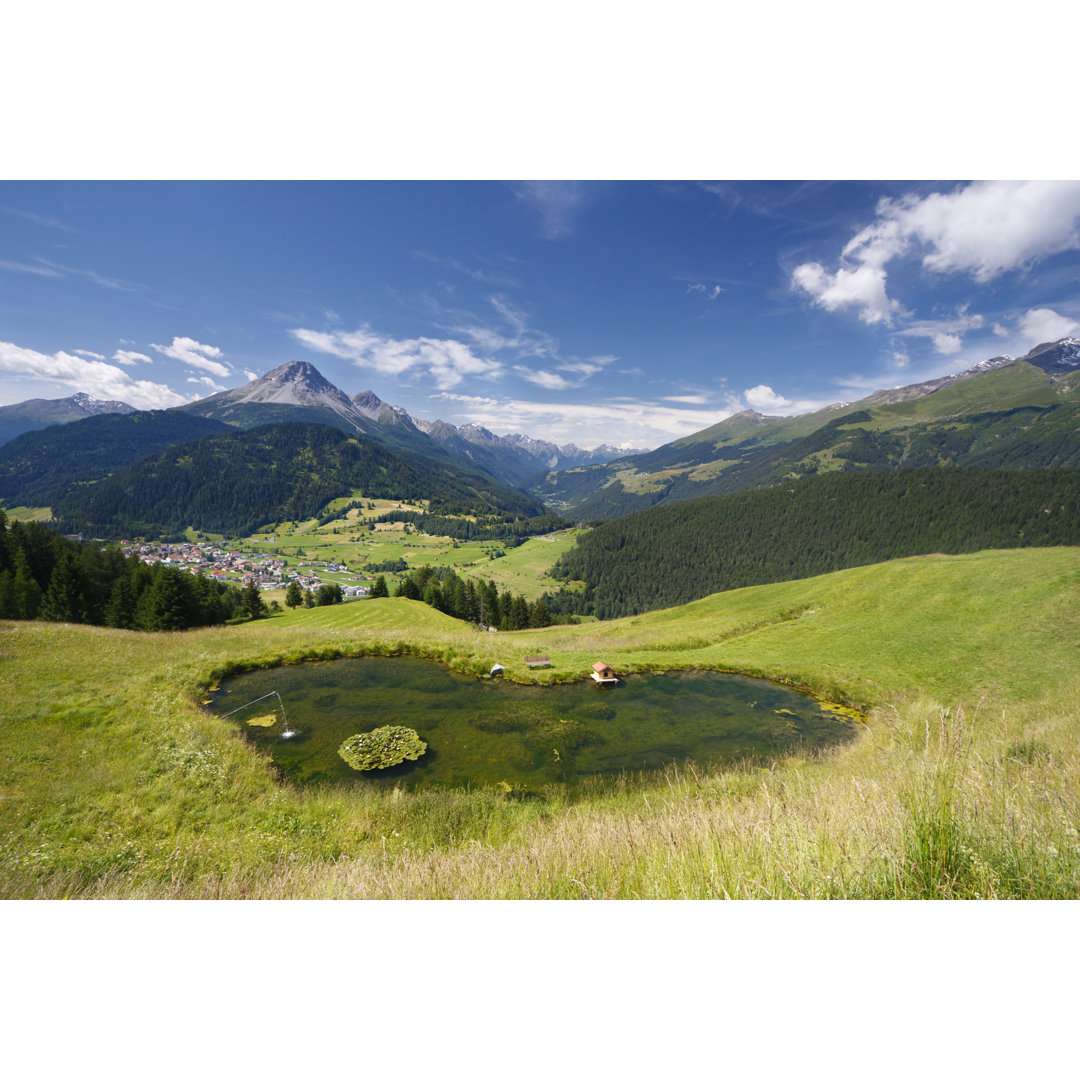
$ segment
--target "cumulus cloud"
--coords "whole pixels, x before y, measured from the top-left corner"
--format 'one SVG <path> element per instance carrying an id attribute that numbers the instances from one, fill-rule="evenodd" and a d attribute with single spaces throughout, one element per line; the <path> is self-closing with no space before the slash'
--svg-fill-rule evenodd
<path id="1" fill-rule="evenodd" d="M 794 271 L 792 277 L 793 286 L 806 292 L 816 303 L 829 312 L 852 306 L 858 308 L 860 320 L 870 325 L 882 323 L 891 327 L 894 315 L 902 311 L 899 302 L 888 297 L 886 291 L 886 272 L 882 267 L 865 264 L 850 268 L 842 267 L 832 274 L 820 262 L 801 264 Z"/>
<path id="2" fill-rule="evenodd" d="M 138 362 L 153 363 L 153 360 L 145 354 L 128 350 L 117 350 L 113 355 L 112 359 L 117 362 L 127 365 L 133 365 Z"/>
<path id="3" fill-rule="evenodd" d="M 1031 309 L 1023 315 L 1019 322 L 1019 329 L 1025 341 L 1031 346 L 1052 342 L 1064 337 L 1080 337 L 1080 322 L 1047 308 Z"/>
<path id="4" fill-rule="evenodd" d="M 140 409 L 166 408 L 185 403 L 187 399 L 163 384 L 133 379 L 119 368 L 99 360 L 89 359 L 62 351 L 49 355 L 8 342 L 0 342 L 0 370 L 51 382 L 55 382 L 71 388 L 73 392 L 85 392 L 98 399 L 120 400 Z"/>
<path id="5" fill-rule="evenodd" d="M 762 383 L 745 391 L 743 396 L 746 402 L 750 407 L 758 410 L 765 409 L 780 409 L 789 407 L 792 403 L 787 399 L 778 394 L 770 387 Z"/>
<path id="6" fill-rule="evenodd" d="M 426 337 L 398 340 L 378 334 L 365 325 L 356 331 L 322 332 L 298 328 L 287 331 L 293 338 L 309 349 L 350 360 L 358 367 L 391 377 L 429 375 L 439 389 L 453 389 L 467 377 L 498 378 L 503 372 L 503 365 L 497 361 L 476 355 L 468 346 L 458 341 Z"/>
<path id="7" fill-rule="evenodd" d="M 792 273 L 791 286 L 806 293 L 815 303 L 830 311 L 854 306 L 863 322 L 891 324 L 901 310 L 899 302 L 887 296 L 887 265 L 897 258 L 920 253 L 922 269 L 939 274 L 966 274 L 979 284 L 986 284 L 1007 271 L 1022 269 L 1042 258 L 1080 247 L 1080 181 L 977 181 L 946 193 L 881 199 L 873 222 L 859 231 L 843 248 L 840 266 L 833 272 L 817 262 L 800 264 Z"/>
<path id="8" fill-rule="evenodd" d="M 222 355 L 221 348 L 203 344 L 189 337 L 174 337 L 171 344 L 167 346 L 151 343 L 149 346 L 165 356 L 220 377 L 227 377 L 231 373 L 230 368 L 215 359 Z"/>

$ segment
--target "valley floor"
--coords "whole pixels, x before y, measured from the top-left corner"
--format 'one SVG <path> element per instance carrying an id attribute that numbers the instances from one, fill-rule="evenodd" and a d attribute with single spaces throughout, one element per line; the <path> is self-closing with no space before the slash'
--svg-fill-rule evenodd
<path id="1" fill-rule="evenodd" d="M 1050 548 L 907 559 L 804 580 L 719 594 L 683 607 L 616 621 L 502 634 L 484 634 L 411 600 L 387 599 L 299 611 L 243 626 L 158 635 L 41 623 L 0 623 L 1 896 L 12 898 L 876 898 L 1075 897 L 1080 895 L 1080 662 L 1080 548 Z M 296 789 L 280 783 L 234 727 L 198 707 L 208 686 L 233 670 L 312 658 L 400 651 L 429 657 L 478 676 L 498 662 L 520 681 L 584 678 L 596 658 L 624 671 L 711 667 L 768 676 L 869 712 L 863 735 L 840 750 L 717 771 L 673 768 L 660 777 L 599 781 L 577 796 L 554 788 L 527 799 L 493 790 L 400 792 Z M 553 668 L 529 670 L 524 658 L 549 653 Z"/>

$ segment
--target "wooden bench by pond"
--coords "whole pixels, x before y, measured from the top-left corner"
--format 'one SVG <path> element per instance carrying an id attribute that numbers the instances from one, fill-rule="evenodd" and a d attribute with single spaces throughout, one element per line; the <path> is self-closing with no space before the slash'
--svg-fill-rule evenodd
<path id="1" fill-rule="evenodd" d="M 537 655 L 539 656 L 526 657 L 524 661 L 525 665 L 531 668 L 536 667 L 551 666 L 552 663 L 548 655 Z"/>

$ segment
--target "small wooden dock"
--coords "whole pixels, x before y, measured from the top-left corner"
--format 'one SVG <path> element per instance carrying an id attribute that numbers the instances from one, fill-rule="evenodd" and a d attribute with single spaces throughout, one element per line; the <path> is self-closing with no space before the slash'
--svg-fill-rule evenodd
<path id="1" fill-rule="evenodd" d="M 618 678 L 611 666 L 604 662 L 599 661 L 593 664 L 593 670 L 590 675 L 596 682 L 603 685 L 618 683 Z"/>
<path id="2" fill-rule="evenodd" d="M 548 655 L 537 655 L 539 656 L 526 657 L 524 661 L 525 665 L 531 668 L 538 667 L 551 666 L 552 663 Z"/>

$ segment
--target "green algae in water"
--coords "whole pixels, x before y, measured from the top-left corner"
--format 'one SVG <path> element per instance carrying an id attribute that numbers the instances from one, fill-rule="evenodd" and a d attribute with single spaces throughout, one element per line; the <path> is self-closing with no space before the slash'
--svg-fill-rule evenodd
<path id="1" fill-rule="evenodd" d="M 223 682 L 210 708 L 223 715 L 239 704 L 277 690 L 286 704 L 293 737 L 284 740 L 278 728 L 257 729 L 237 724 L 249 740 L 270 755 L 284 777 L 296 783 L 372 784 L 416 788 L 439 786 L 487 786 L 533 791 L 552 783 L 572 784 L 587 776 L 660 769 L 674 762 L 721 765 L 745 758 L 834 745 L 853 736 L 858 726 L 814 699 L 763 680 L 706 671 L 627 676 L 617 688 L 600 688 L 593 681 L 546 686 L 524 686 L 500 680 L 482 680 L 454 674 L 436 663 L 408 657 L 368 657 L 303 664 L 250 672 Z M 414 729 L 428 749 L 419 760 L 361 774 L 350 768 L 337 753 L 346 738 L 393 722 Z"/>

